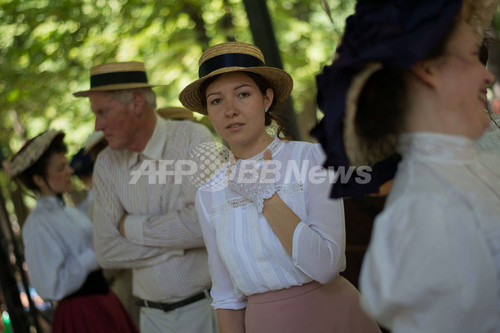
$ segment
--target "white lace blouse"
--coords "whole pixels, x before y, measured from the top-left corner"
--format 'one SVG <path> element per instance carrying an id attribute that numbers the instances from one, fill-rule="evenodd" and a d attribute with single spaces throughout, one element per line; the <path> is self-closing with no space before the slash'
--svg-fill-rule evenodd
<path id="1" fill-rule="evenodd" d="M 287 252 L 280 242 L 263 215 L 258 213 L 255 205 L 247 201 L 227 187 L 215 189 L 200 188 L 197 193 L 196 206 L 209 256 L 209 267 L 213 283 L 211 293 L 214 300 L 213 304 L 214 308 L 239 309 L 246 307 L 246 296 L 300 285 L 316 280 L 325 283 L 345 268 L 345 231 L 343 205 L 341 200 L 330 200 L 328 195 L 331 186 L 327 180 L 319 181 L 327 174 L 321 166 L 324 156 L 319 145 L 302 142 L 286 142 L 275 139 L 267 149 L 271 149 L 273 161 L 281 161 L 280 175 L 276 184 L 277 192 L 284 201 L 301 220 L 294 232 L 292 258 Z M 252 158 L 263 159 L 263 152 Z M 228 172 L 225 167 L 219 175 Z"/>
<path id="2" fill-rule="evenodd" d="M 499 284 L 500 278 L 500 156 L 475 152 L 473 141 L 463 137 L 429 133 L 404 134 L 400 140 L 399 148 L 404 157 L 400 165 L 384 211 L 377 217 L 371 241 L 362 266 L 360 285 L 364 308 L 383 325 L 391 329 L 393 333 L 432 332 L 476 333 L 481 332 L 499 332 L 500 304 Z"/>

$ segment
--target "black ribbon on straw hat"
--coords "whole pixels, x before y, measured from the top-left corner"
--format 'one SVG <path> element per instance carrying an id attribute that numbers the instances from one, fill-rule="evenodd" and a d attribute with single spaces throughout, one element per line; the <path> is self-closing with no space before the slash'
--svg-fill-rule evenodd
<path id="1" fill-rule="evenodd" d="M 251 55 L 245 54 L 233 53 L 228 54 L 223 54 L 212 58 L 207 60 L 200 66 L 199 71 L 199 78 L 203 77 L 218 69 L 226 67 L 257 67 L 265 65 L 263 61 Z"/>
<path id="2" fill-rule="evenodd" d="M 332 167 L 336 170 L 342 167 L 369 165 L 372 169 L 370 182 L 364 184 L 358 183 L 354 177 L 333 186 L 330 194 L 331 198 L 354 197 L 377 192 L 381 185 L 394 177 L 400 157 L 395 152 L 395 138 L 387 138 L 393 142 L 383 142 L 380 151 L 365 151 L 357 144 L 352 144 L 351 140 L 358 141 L 354 129 L 352 112 L 356 113 L 358 96 L 369 77 L 380 68 L 387 67 L 406 69 L 425 57 L 437 44 L 449 29 L 463 8 L 469 10 L 466 20 L 471 26 L 480 43 L 485 28 L 490 22 L 499 0 L 389 0 L 385 1 L 359 0 L 356 6 L 355 13 L 346 20 L 346 28 L 332 65 L 324 67 L 323 72 L 316 77 L 318 91 L 317 102 L 324 116 L 320 123 L 310 132 L 321 144 L 327 156 L 324 167 Z"/>
<path id="3" fill-rule="evenodd" d="M 90 90 L 80 91 L 73 94 L 76 97 L 88 97 L 91 92 L 98 91 L 109 91 L 131 89 L 154 87 L 158 85 L 149 85 L 144 63 L 140 62 L 113 62 L 92 67 L 90 71 Z"/>
<path id="4" fill-rule="evenodd" d="M 147 76 L 145 72 L 137 71 L 130 71 L 126 72 L 119 72 L 107 73 L 92 75 L 90 79 L 91 87 L 92 88 L 104 86 L 110 84 L 133 83 L 135 82 L 140 83 L 148 83 Z"/>
<path id="5" fill-rule="evenodd" d="M 265 65 L 264 57 L 260 49 L 254 45 L 245 43 L 233 42 L 228 42 L 215 45 L 204 51 L 199 61 L 199 78 L 183 89 L 179 96 L 179 99 L 185 108 L 207 115 L 206 106 L 202 102 L 204 97 L 201 96 L 200 88 L 205 80 L 214 76 L 226 73 L 242 71 L 254 73 L 262 76 L 269 82 L 274 92 L 274 98 L 277 104 L 281 103 L 289 96 L 293 86 L 293 81 L 290 75 L 281 69 Z"/>

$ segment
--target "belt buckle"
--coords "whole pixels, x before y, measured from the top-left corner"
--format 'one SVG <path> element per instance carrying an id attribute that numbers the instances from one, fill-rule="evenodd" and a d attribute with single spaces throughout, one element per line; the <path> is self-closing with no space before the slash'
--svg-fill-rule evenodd
<path id="1" fill-rule="evenodd" d="M 169 312 L 173 310 L 172 305 L 169 303 L 160 303 L 161 305 L 162 310 L 165 312 Z"/>

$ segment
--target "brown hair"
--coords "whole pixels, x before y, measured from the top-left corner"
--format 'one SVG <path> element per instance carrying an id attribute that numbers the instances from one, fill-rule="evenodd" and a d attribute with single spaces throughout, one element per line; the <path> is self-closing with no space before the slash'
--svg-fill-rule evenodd
<path id="1" fill-rule="evenodd" d="M 40 175 L 46 182 L 47 170 L 48 166 L 50 157 L 55 153 L 67 153 L 67 147 L 64 142 L 62 136 L 57 136 L 51 143 L 46 150 L 35 163 L 25 170 L 18 175 L 17 179 L 27 188 L 36 193 L 40 192 L 40 188 L 34 183 L 33 178 L 34 175 Z"/>
<path id="2" fill-rule="evenodd" d="M 405 69 L 390 67 L 384 67 L 373 74 L 367 81 L 360 94 L 358 102 L 358 106 L 355 118 L 355 124 L 357 133 L 367 145 L 371 146 L 384 141 L 389 136 L 400 134 L 405 115 L 405 111 L 407 107 L 408 93 L 408 81 L 409 70 Z M 450 27 L 446 33 L 431 51 L 424 57 L 423 61 L 438 58 L 446 53 L 447 44 L 458 24 L 458 18 Z"/>

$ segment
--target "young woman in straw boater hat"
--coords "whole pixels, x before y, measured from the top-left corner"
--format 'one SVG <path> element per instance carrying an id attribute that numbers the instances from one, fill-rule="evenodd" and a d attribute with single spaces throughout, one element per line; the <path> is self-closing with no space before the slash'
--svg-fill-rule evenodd
<path id="1" fill-rule="evenodd" d="M 37 204 L 25 221 L 22 232 L 25 249 L 25 257 L 31 283 L 44 300 L 59 301 L 52 320 L 52 332 L 138 332 L 128 314 L 116 296 L 108 287 L 97 261 L 92 242 L 92 224 L 86 216 L 75 208 L 66 205 L 61 197 L 64 193 L 72 190 L 71 176 L 73 172 L 65 156 L 67 150 L 63 140 L 64 132 L 49 129 L 27 142 L 20 151 L 3 164 L 5 169 L 10 178 L 17 180 L 37 196 Z"/>
<path id="2" fill-rule="evenodd" d="M 279 124 L 275 107 L 289 96 L 292 86 L 292 78 L 282 70 L 266 66 L 261 51 L 253 45 L 241 43 L 223 43 L 207 49 L 200 58 L 199 79 L 187 86 L 180 94 L 180 100 L 185 107 L 208 115 L 219 136 L 227 142 L 234 157 L 233 161 L 214 174 L 197 192 L 196 206 L 209 255 L 209 266 L 213 283 L 211 292 L 222 332 L 379 332 L 377 325 L 360 310 L 356 288 L 338 274 L 345 268 L 345 232 L 342 200 L 327 200 L 329 186 L 326 170 L 321 168 L 324 157 L 318 144 L 288 141 L 280 138 L 281 126 L 277 131 L 278 135 L 274 137 L 265 130 L 274 120 Z"/>
<path id="3" fill-rule="evenodd" d="M 355 14 L 348 19 L 344 36 L 335 61 L 318 78 L 318 102 L 325 114 L 323 121 L 314 131 L 327 152 L 329 165 L 373 165 L 373 183 L 367 187 L 351 184 L 334 187 L 333 196 L 354 195 L 372 191 L 397 171 L 384 211 L 377 217 L 373 234 L 362 268 L 360 283 L 364 308 L 393 332 L 500 332 L 500 159 L 496 156 L 479 153 L 474 150 L 474 140 L 480 137 L 489 123 L 486 108 L 486 90 L 494 81 L 494 77 L 485 67 L 481 46 L 484 28 L 489 25 L 497 6 L 498 0 L 448 0 L 406 1 L 392 0 L 375 2 L 358 2 Z M 403 160 L 397 165 L 393 156 L 398 151 Z"/>

